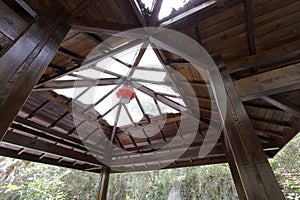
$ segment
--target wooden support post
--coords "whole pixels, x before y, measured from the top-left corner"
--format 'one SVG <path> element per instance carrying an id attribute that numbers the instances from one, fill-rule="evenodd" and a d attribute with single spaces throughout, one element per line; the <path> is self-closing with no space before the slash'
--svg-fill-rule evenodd
<path id="1" fill-rule="evenodd" d="M 231 152 L 233 159 L 229 159 L 231 169 L 237 169 L 237 173 L 233 171 L 233 175 L 239 177 L 234 177 L 235 184 L 243 184 L 244 195 L 239 189 L 240 185 L 237 186 L 237 191 L 240 192 L 239 196 L 246 196 L 245 199 L 285 199 L 277 182 L 273 172 L 268 162 L 267 158 L 259 141 L 250 120 L 234 85 L 229 73 L 226 69 L 224 64 L 220 62 L 219 67 L 224 84 L 226 89 L 228 102 L 227 103 L 227 108 L 226 119 L 223 119 L 225 124 L 224 130 L 224 135 L 227 140 L 229 152 Z"/>
<path id="2" fill-rule="evenodd" d="M 65 15 L 65 11 L 63 7 L 56 2 L 54 0 L 50 7 L 41 14 L 33 23 L 29 25 L 23 33 L 21 33 L 10 47 L 1 53 L 0 64 L 0 113 L 2 114 L 0 124 L 0 141 L 2 140 L 9 126 L 14 119 L 35 85 L 54 56 L 60 44 L 67 33 L 70 27 L 64 23 Z"/>
<path id="3" fill-rule="evenodd" d="M 110 168 L 108 167 L 102 167 L 101 170 L 99 186 L 99 188 L 97 196 L 97 200 L 106 200 L 107 198 L 107 194 L 109 179 L 110 172 Z"/>

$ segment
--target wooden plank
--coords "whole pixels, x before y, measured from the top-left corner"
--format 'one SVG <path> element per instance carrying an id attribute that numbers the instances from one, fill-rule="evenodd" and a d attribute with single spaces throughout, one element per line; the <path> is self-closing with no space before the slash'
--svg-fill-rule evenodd
<path id="1" fill-rule="evenodd" d="M 238 196 L 240 200 L 247 200 L 247 199 L 243 186 L 241 178 L 240 180 L 238 169 L 234 163 L 234 158 L 231 151 L 228 143 L 228 139 L 224 133 L 223 131 L 224 143 L 224 144 L 226 151 L 226 156 L 227 160 L 231 173 L 236 189 Z"/>
<path id="2" fill-rule="evenodd" d="M 150 26 L 154 26 L 152 27 L 156 26 L 156 24 L 158 20 L 158 16 L 161 9 L 162 3 L 164 1 L 160 0 L 156 0 L 155 5 L 154 7 L 151 15 Z"/>
<path id="3" fill-rule="evenodd" d="M 273 95 L 293 90 L 300 89 L 300 64 L 296 64 L 290 66 L 281 68 L 271 71 L 256 75 L 235 81 L 234 84 L 238 93 L 242 98 L 243 101 L 245 101 L 266 96 Z"/>
<path id="4" fill-rule="evenodd" d="M 277 107 L 286 112 L 291 114 L 300 119 L 300 106 L 297 105 L 292 102 L 291 102 L 287 99 L 286 99 L 279 97 L 274 96 L 274 97 L 265 96 L 261 98 L 263 99 L 269 103 Z"/>
<path id="5" fill-rule="evenodd" d="M 2 117 L 0 125 L 0 140 L 4 136 L 5 132 L 15 117 L 30 93 L 32 89 L 43 73 L 54 56 L 59 46 L 69 29 L 69 26 L 63 23 L 64 15 L 64 9 L 53 1 L 50 8 L 49 6 L 48 12 L 43 13 L 33 24 L 29 26 L 27 30 L 18 38 L 10 48 L 3 52 L 0 61 L 0 72 L 1 76 L 0 83 L 0 113 L 7 113 Z"/>
<path id="6" fill-rule="evenodd" d="M 223 119 L 225 124 L 224 133 L 226 136 L 230 150 L 234 159 L 233 165 L 234 164 L 238 170 L 238 175 L 242 183 L 247 199 L 284 199 L 283 194 L 278 184 L 261 145 L 258 139 L 253 126 L 250 120 L 234 85 L 229 73 L 226 69 L 224 64 L 220 63 L 218 65 L 224 82 L 227 94 L 228 101 L 227 102 L 228 107 L 227 108 L 226 119 Z"/>
<path id="7" fill-rule="evenodd" d="M 147 23 L 144 16 L 142 14 L 137 6 L 137 3 L 136 5 L 135 0 L 129 0 L 129 2 L 137 18 L 140 23 L 141 26 L 146 27 L 147 25 Z"/>
<path id="8" fill-rule="evenodd" d="M 226 67 L 230 72 L 231 74 L 235 73 L 252 68 L 257 68 L 269 66 L 275 66 L 281 63 L 288 62 L 295 60 L 299 60 L 300 49 L 299 51 L 300 40 L 299 39 L 294 41 L 278 47 L 272 48 L 272 49 L 261 52 L 255 55 L 249 56 L 232 61 L 228 62 Z"/>
<path id="9" fill-rule="evenodd" d="M 96 200 L 106 200 L 107 198 L 107 193 L 109 180 L 110 172 L 110 168 L 108 167 L 102 167 L 101 169 L 100 178 L 99 187 Z"/>
<path id="10" fill-rule="evenodd" d="M 252 55 L 256 53 L 255 38 L 254 32 L 254 28 L 252 12 L 252 4 L 250 0 L 244 0 L 245 6 L 246 21 L 247 25 L 247 29 L 248 39 L 249 49 L 250 55 Z"/>
<path id="11" fill-rule="evenodd" d="M 28 25 L 26 21 L 24 20 L 9 7 L 2 1 L 0 1 L 0 30 L 4 35 L 8 37 L 12 40 L 14 40 L 25 30 Z"/>
<path id="12" fill-rule="evenodd" d="M 123 157 L 118 159 L 112 160 L 110 164 L 113 167 L 121 167 L 127 165 L 143 164 L 148 163 L 153 163 L 176 160 L 181 160 L 193 158 L 198 158 L 201 146 L 195 146 L 197 147 L 192 147 L 188 149 L 185 151 L 183 151 L 186 147 L 183 149 L 178 149 L 168 150 L 157 153 L 151 152 L 153 153 L 129 153 Z M 223 145 L 216 145 L 212 149 L 207 156 L 207 157 L 212 156 L 224 155 L 224 150 Z M 179 157 L 176 157 L 179 155 L 175 152 L 180 150 L 183 154 Z"/>
<path id="13" fill-rule="evenodd" d="M 52 154 L 53 155 L 66 158 L 76 160 L 74 161 L 79 161 L 94 165 L 101 166 L 102 166 L 101 162 L 94 157 L 94 156 L 83 153 L 62 147 L 55 144 L 46 142 L 32 138 L 24 136 L 25 135 L 18 134 L 12 131 L 8 131 L 5 137 L 3 138 L 2 143 L 7 143 L 16 146 L 30 149 L 34 150 L 39 151 L 42 153 Z"/>
<path id="14" fill-rule="evenodd" d="M 40 87 L 34 89 L 33 91 L 41 91 L 59 89 L 78 88 L 82 87 L 101 86 L 114 85 L 118 84 L 124 80 L 120 78 L 104 78 L 106 79 L 92 80 L 80 80 L 74 81 L 70 80 L 62 81 L 56 81 L 50 82 L 45 84 Z"/>
<path id="15" fill-rule="evenodd" d="M 45 156 L 41 158 L 41 156 L 28 153 L 24 152 L 26 153 L 19 154 L 19 152 L 14 150 L 2 147 L 0 147 L 0 151 L 2 156 L 5 156 L 13 158 L 31 161 L 41 163 L 57 166 L 57 165 L 68 168 L 81 170 L 85 170 L 92 167 L 95 167 L 95 165 L 79 164 L 72 162 L 62 161 L 58 163 L 58 161 L 57 159 L 49 158 L 45 157 Z"/>
<path id="16" fill-rule="evenodd" d="M 69 20 L 70 25 L 71 23 L 72 29 L 73 29 L 85 32 L 98 33 L 113 34 L 129 30 L 136 28 L 139 28 L 135 25 L 123 24 L 115 23 L 117 22 L 100 21 L 92 19 L 87 19 L 79 17 L 71 17 Z"/>
<path id="17" fill-rule="evenodd" d="M 90 6 L 92 2 L 95 2 L 92 0 L 84 0 L 86 1 L 82 1 L 84 2 L 82 3 L 73 10 L 72 10 L 71 14 L 74 16 L 77 16 L 78 15 Z"/>

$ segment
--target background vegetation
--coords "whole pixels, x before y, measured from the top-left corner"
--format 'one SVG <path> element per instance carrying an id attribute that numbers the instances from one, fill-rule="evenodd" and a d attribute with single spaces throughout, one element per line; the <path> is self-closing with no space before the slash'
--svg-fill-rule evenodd
<path id="1" fill-rule="evenodd" d="M 109 193 L 109 199 L 114 200 L 138 200 L 142 199 L 151 200 L 172 200 L 175 198 L 190 200 L 203 199 L 238 199 L 228 166 L 224 164 L 216 165 L 194 167 L 138 173 L 118 174 L 113 174 L 110 176 Z M 8 158 L 0 157 L 0 200 L 15 200 L 19 199 L 32 200 L 59 200 L 63 199 L 82 200 L 92 200 L 96 198 L 99 176 L 98 174 L 91 173 L 46 165 Z M 298 134 L 291 142 L 272 159 L 269 160 L 277 178 L 287 199 L 300 199 L 300 135 Z"/>

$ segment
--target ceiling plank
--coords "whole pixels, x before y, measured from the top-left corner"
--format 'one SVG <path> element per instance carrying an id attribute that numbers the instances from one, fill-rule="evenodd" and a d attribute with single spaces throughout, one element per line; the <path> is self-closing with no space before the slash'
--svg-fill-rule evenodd
<path id="1" fill-rule="evenodd" d="M 134 11 L 135 14 L 138 19 L 139 23 L 140 21 L 141 26 L 146 27 L 147 25 L 145 18 L 140 11 L 139 7 L 138 9 L 136 2 L 135 4 L 135 0 L 129 0 L 129 2 L 131 6 Z"/>
<path id="2" fill-rule="evenodd" d="M 238 72 L 251 69 L 252 68 L 261 68 L 269 66 L 276 66 L 281 65 L 287 63 L 296 62 L 300 60 L 299 58 L 300 52 L 299 48 L 300 44 L 300 39 L 299 39 L 290 43 L 264 51 L 261 52 L 254 55 L 249 56 L 241 58 L 228 62 L 226 62 L 226 68 L 229 70 L 230 74 L 238 73 Z"/>
<path id="3" fill-rule="evenodd" d="M 300 119 L 300 106 L 295 104 L 287 99 L 281 97 L 271 96 L 273 97 L 267 96 L 262 97 L 262 99 L 263 99 L 269 103 L 277 107 L 286 112 L 291 114 Z"/>
<path id="4" fill-rule="evenodd" d="M 79 161 L 94 165 L 103 166 L 100 161 L 93 157 L 93 156 L 85 154 L 81 155 L 83 153 L 76 152 L 70 149 L 65 148 L 52 143 L 47 143 L 47 142 L 24 136 L 25 135 L 18 134 L 12 131 L 8 131 L 8 132 L 4 138 L 3 138 L 2 142 L 5 143 L 11 144 L 20 147 L 22 147 L 46 153 L 61 157 L 62 157 L 75 160 L 75 161 Z"/>
<path id="5" fill-rule="evenodd" d="M 248 38 L 249 48 L 250 55 L 256 54 L 255 36 L 254 31 L 254 27 L 252 14 L 252 4 L 251 0 L 244 0 L 245 8 L 246 19 L 247 29 Z"/>
<path id="6" fill-rule="evenodd" d="M 299 80 L 300 72 L 300 63 L 290 66 L 281 68 L 267 72 L 252 76 L 235 81 L 234 84 L 237 90 L 243 101 L 251 100 L 256 98 L 260 98 L 264 96 L 274 95 L 285 92 L 300 89 L 300 78 Z"/>
<path id="7" fill-rule="evenodd" d="M 86 80 L 72 80 L 56 81 L 50 82 L 45 84 L 40 87 L 33 89 L 33 91 L 43 91 L 47 90 L 64 89 L 76 88 L 83 87 L 100 86 L 115 85 L 123 81 L 123 79 L 117 78 L 106 78 L 104 79 Z"/>
<path id="8" fill-rule="evenodd" d="M 69 22 L 70 24 L 72 29 L 81 31 L 86 32 L 94 33 L 111 34 L 117 34 L 117 33 L 133 29 L 138 28 L 138 26 L 134 25 L 126 24 L 122 24 L 114 22 L 105 21 L 101 21 L 92 19 L 88 19 L 80 17 L 71 17 L 69 18 Z"/>
<path id="9" fill-rule="evenodd" d="M 14 150 L 2 147 L 0 147 L 0 149 L 1 155 L 13 158 L 31 161 L 36 162 L 53 165 L 56 166 L 58 165 L 58 160 L 56 159 L 44 157 L 40 158 L 40 155 L 36 155 L 28 153 L 24 152 L 26 153 L 19 154 L 19 152 Z M 73 162 L 61 161 L 59 164 L 60 166 L 70 168 L 72 169 L 85 170 L 89 168 L 91 168 L 91 166 L 95 167 L 97 165 L 78 164 L 76 163 L 78 162 Z M 100 167 L 97 168 L 99 169 L 98 172 L 100 169 Z"/>

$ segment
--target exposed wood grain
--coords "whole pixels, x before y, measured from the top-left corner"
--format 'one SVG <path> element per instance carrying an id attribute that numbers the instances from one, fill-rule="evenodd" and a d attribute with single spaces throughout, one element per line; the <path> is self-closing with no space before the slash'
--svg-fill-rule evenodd
<path id="1" fill-rule="evenodd" d="M 6 130 L 17 114 L 17 113 L 29 95 L 32 89 L 54 56 L 57 50 L 59 45 L 69 30 L 69 26 L 61 22 L 65 15 L 62 8 L 53 2 L 52 7 L 50 7 L 48 12 L 43 13 L 36 22 L 29 26 L 27 30 L 17 39 L 11 47 L 4 52 L 0 59 L 0 70 L 1 74 L 0 87 L 0 99 L 1 97 L 0 110 L 3 113 L 7 113 L 7 116 L 3 117 L 0 126 L 0 138 L 2 138 Z"/>
<path id="2" fill-rule="evenodd" d="M 107 193 L 109 180 L 110 172 L 110 168 L 108 167 L 102 167 L 101 169 L 100 178 L 99 187 L 96 200 L 106 200 L 107 198 Z"/>
<path id="3" fill-rule="evenodd" d="M 238 174 L 243 186 L 247 199 L 284 199 L 283 195 L 272 170 L 269 164 L 262 147 L 258 140 L 257 136 L 250 120 L 239 96 L 235 88 L 229 73 L 225 68 L 224 64 L 220 63 L 218 65 L 221 72 L 222 78 L 223 79 L 228 97 L 226 119 L 224 119 L 225 125 L 224 134 L 226 135 L 230 150 L 234 159 L 234 163 L 239 172 Z"/>

